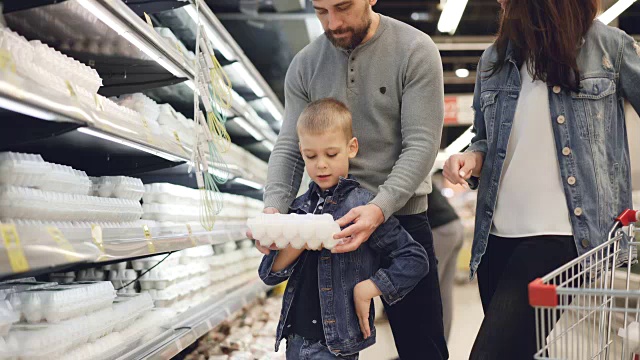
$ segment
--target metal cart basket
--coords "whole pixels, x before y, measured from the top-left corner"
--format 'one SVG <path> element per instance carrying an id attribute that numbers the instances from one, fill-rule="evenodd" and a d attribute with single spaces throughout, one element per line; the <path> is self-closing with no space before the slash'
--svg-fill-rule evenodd
<path id="1" fill-rule="evenodd" d="M 535 308 L 537 345 L 536 359 L 579 360 L 593 359 L 604 360 L 614 359 L 633 360 L 640 360 L 640 274 L 631 272 L 640 242 L 636 242 L 636 237 L 640 233 L 633 224 L 640 219 L 640 211 L 627 210 L 617 218 L 616 224 L 611 230 L 608 241 L 543 277 L 535 280 L 529 284 L 529 303 Z"/>

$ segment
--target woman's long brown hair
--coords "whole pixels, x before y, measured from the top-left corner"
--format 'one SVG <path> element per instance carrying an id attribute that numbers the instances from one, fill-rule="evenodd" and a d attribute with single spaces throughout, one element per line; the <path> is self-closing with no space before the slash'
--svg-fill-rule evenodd
<path id="1" fill-rule="evenodd" d="M 529 71 L 534 79 L 543 81 L 552 87 L 557 85 L 575 91 L 579 89 L 580 70 L 577 64 L 577 56 L 583 38 L 591 26 L 600 8 L 600 0 L 509 0 L 502 15 L 499 32 L 495 43 L 498 54 L 498 58 L 490 70 L 490 76 L 500 71 L 506 63 L 507 48 L 510 41 L 515 52 L 516 60 L 520 65 L 526 62 Z"/>

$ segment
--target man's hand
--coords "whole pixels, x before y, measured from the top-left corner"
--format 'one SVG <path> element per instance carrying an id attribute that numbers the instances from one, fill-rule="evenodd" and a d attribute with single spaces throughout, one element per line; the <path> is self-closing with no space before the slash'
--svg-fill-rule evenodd
<path id="1" fill-rule="evenodd" d="M 267 247 L 260 245 L 259 241 L 255 241 L 255 245 L 256 247 L 262 254 L 267 255 L 269 254 L 271 250 L 278 250 L 278 248 L 274 245 Z M 265 208 L 262 213 L 269 214 L 278 214 L 279 212 L 277 209 L 273 208 Z M 255 240 L 251 231 L 247 229 L 246 234 L 246 235 L 248 239 Z"/>
<path id="2" fill-rule="evenodd" d="M 482 169 L 484 157 L 482 153 L 478 152 L 467 152 L 469 153 L 464 153 L 452 155 L 445 163 L 443 169 L 443 176 L 452 183 L 461 185 L 468 188 L 467 180 L 471 178 L 472 175 L 479 176 Z"/>
<path id="3" fill-rule="evenodd" d="M 371 301 L 374 297 L 382 295 L 381 293 L 375 284 L 370 280 L 366 280 L 357 284 L 354 289 L 354 303 L 360 326 L 364 339 L 371 337 L 371 331 L 369 322 L 369 318 Z"/>
<path id="4" fill-rule="evenodd" d="M 334 235 L 334 239 L 346 239 L 343 243 L 335 246 L 332 251 L 334 253 L 344 253 L 354 251 L 363 243 L 368 240 L 370 236 L 384 221 L 384 215 L 381 209 L 377 205 L 370 204 L 354 208 L 341 218 L 336 221 L 341 228 L 351 223 L 354 224 Z"/>

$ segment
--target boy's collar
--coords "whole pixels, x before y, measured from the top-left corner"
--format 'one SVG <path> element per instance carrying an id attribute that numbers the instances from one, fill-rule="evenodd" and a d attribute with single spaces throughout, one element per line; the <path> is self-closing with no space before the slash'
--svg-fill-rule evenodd
<path id="1" fill-rule="evenodd" d="M 354 188 L 360 185 L 358 181 L 350 174 L 346 177 L 340 177 L 338 183 L 338 184 L 327 190 L 331 190 L 334 195 L 349 191 Z M 314 191 L 321 195 L 325 192 L 312 180 L 309 185 L 309 190 Z"/>

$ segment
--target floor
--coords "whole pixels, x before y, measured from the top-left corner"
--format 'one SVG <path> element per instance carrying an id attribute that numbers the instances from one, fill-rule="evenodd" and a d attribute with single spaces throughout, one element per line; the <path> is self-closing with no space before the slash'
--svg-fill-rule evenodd
<path id="1" fill-rule="evenodd" d="M 454 315 L 452 331 L 448 346 L 451 360 L 467 360 L 478 330 L 483 319 L 483 314 L 476 283 L 466 283 L 463 285 L 457 285 L 454 290 Z M 382 321 L 376 324 L 378 335 L 376 345 L 362 352 L 360 358 L 363 360 L 388 360 L 397 358 L 397 352 L 396 352 L 390 328 L 386 321 Z"/>

